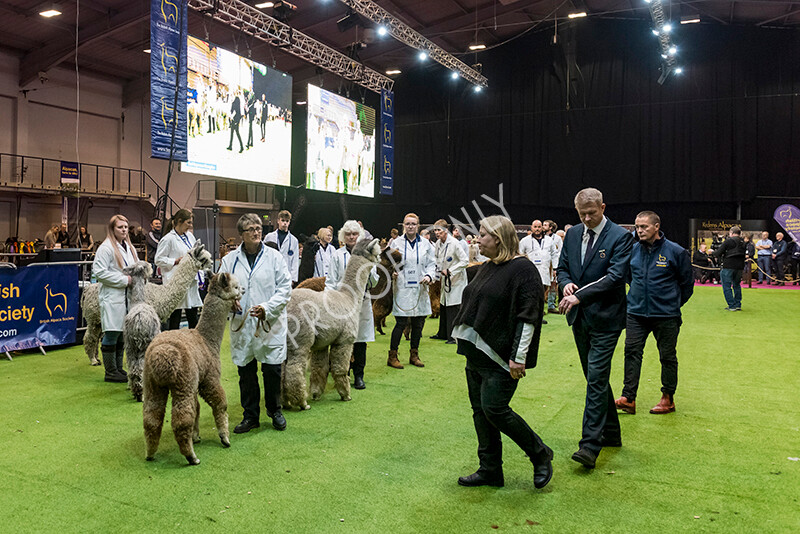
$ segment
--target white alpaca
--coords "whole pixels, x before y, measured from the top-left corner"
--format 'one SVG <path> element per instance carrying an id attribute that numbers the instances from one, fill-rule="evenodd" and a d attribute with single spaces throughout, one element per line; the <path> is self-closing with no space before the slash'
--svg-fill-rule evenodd
<path id="1" fill-rule="evenodd" d="M 340 289 L 321 292 L 303 288 L 294 288 L 287 310 L 289 337 L 287 344 L 288 351 L 282 378 L 282 389 L 284 406 L 308 409 L 305 372 L 310 361 L 311 367 L 310 388 L 313 400 L 318 399 L 324 391 L 329 371 L 333 375 L 335 386 L 342 400 L 351 401 L 348 372 L 353 345 L 358 331 L 358 323 L 364 291 L 373 266 L 378 262 L 380 247 L 376 238 L 371 241 L 361 240 L 354 248 Z"/>
<path id="2" fill-rule="evenodd" d="M 174 275 L 167 284 L 162 285 L 152 284 L 146 284 L 144 289 L 145 301 L 151 304 L 159 318 L 160 322 L 165 322 L 171 314 L 185 297 L 189 287 L 196 279 L 197 272 L 201 270 L 210 270 L 212 266 L 211 255 L 198 240 L 192 249 L 188 251 L 184 258 L 174 269 Z M 99 302 L 99 283 L 90 286 L 85 289 L 81 298 L 81 304 L 83 316 L 87 324 L 87 329 L 83 339 L 84 349 L 92 365 L 101 365 L 97 356 L 99 343 L 102 332 Z"/>

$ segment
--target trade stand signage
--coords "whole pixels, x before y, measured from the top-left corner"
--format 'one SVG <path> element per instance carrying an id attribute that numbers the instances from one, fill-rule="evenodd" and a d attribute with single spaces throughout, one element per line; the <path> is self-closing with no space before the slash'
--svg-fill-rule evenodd
<path id="1" fill-rule="evenodd" d="M 393 195 L 393 169 L 394 160 L 393 156 L 394 146 L 394 93 L 382 88 L 381 95 L 381 130 L 379 135 L 381 146 L 379 163 L 380 177 L 380 194 L 385 195 Z"/>
<path id="2" fill-rule="evenodd" d="M 0 353 L 75 342 L 77 324 L 79 296 L 78 283 L 78 267 L 74 265 L 57 265 L 53 266 L 40 266 L 0 270 Z"/>
<path id="3" fill-rule="evenodd" d="M 150 78 L 151 110 L 151 157 L 169 159 L 172 152 L 174 161 L 187 161 L 187 41 L 188 37 L 187 12 L 187 0 L 151 0 Z M 176 101 L 176 82 L 178 86 L 178 96 Z"/>
<path id="4" fill-rule="evenodd" d="M 800 243 L 800 209 L 793 205 L 785 204 L 778 207 L 774 213 L 774 218 L 794 241 Z"/>

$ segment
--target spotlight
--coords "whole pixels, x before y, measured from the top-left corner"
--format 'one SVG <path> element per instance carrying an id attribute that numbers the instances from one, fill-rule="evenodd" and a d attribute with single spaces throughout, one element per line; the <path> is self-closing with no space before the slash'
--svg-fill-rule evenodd
<path id="1" fill-rule="evenodd" d="M 380 25 L 377 29 L 377 32 L 379 36 L 385 36 L 388 34 L 388 30 L 384 25 Z"/>
<path id="2" fill-rule="evenodd" d="M 685 24 L 698 23 L 701 21 L 699 16 L 697 15 L 686 15 L 681 17 L 681 24 Z"/>
<path id="3" fill-rule="evenodd" d="M 482 87 L 480 86 L 475 86 L 474 88 L 474 92 L 478 93 L 482 91 Z"/>
<path id="4" fill-rule="evenodd" d="M 297 6 L 285 0 L 280 1 L 273 3 L 273 14 L 274 18 L 284 23 L 288 21 L 291 16 L 293 12 L 297 10 Z"/>
<path id="5" fill-rule="evenodd" d="M 424 61 L 428 59 L 428 55 L 425 51 L 421 51 L 418 55 L 418 59 L 421 61 Z"/>
<path id="6" fill-rule="evenodd" d="M 663 54 L 662 52 L 661 56 L 663 59 L 667 59 L 668 58 L 667 54 Z"/>
<path id="7" fill-rule="evenodd" d="M 451 74 L 451 78 L 454 79 L 454 80 L 459 78 L 459 74 L 456 72 L 452 72 Z"/>
<path id="8" fill-rule="evenodd" d="M 304 105 L 308 102 L 304 101 L 298 101 L 297 100 L 296 105 Z"/>
<path id="9" fill-rule="evenodd" d="M 391 70 L 387 70 L 386 73 L 388 75 L 393 75 L 400 74 L 402 71 L 399 69 L 389 69 Z"/>
<path id="10" fill-rule="evenodd" d="M 45 4 L 40 8 L 39 15 L 45 18 L 51 18 L 56 16 L 60 16 L 62 14 L 60 6 L 56 4 Z"/>
<path id="11" fill-rule="evenodd" d="M 149 54 L 151 53 L 151 49 L 149 48 L 147 48 L 143 50 L 143 52 Z"/>
<path id="12" fill-rule="evenodd" d="M 577 13 L 572 13 L 568 14 L 568 18 L 570 19 L 581 18 L 588 16 L 586 12 L 579 12 Z"/>
<path id="13" fill-rule="evenodd" d="M 260 9 L 272 8 L 274 6 L 274 2 L 262 2 L 254 5 L 255 8 Z"/>
<path id="14" fill-rule="evenodd" d="M 673 45 L 668 50 L 669 55 L 675 55 L 677 52 L 677 47 Z"/>
<path id="15" fill-rule="evenodd" d="M 683 71 L 682 67 L 676 67 L 674 70 L 675 74 L 679 75 L 683 73 Z"/>
<path id="16" fill-rule="evenodd" d="M 648 4 L 651 3 L 651 0 L 644 0 L 644 2 Z"/>
<path id="17" fill-rule="evenodd" d="M 476 43 L 469 46 L 469 50 L 471 51 L 484 50 L 486 47 L 486 45 L 481 43 Z"/>
<path id="18" fill-rule="evenodd" d="M 663 32 L 667 34 L 671 32 L 672 31 L 672 27 L 671 23 L 667 23 L 663 25 Z"/>
<path id="19" fill-rule="evenodd" d="M 659 31 L 656 29 L 652 29 L 652 33 L 656 36 L 659 36 Z"/>

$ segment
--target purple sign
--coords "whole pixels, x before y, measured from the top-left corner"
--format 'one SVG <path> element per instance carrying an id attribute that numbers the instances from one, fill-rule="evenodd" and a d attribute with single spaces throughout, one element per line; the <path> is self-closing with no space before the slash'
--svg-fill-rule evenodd
<path id="1" fill-rule="evenodd" d="M 793 205 L 785 204 L 778 207 L 774 213 L 774 218 L 784 229 L 794 241 L 800 243 L 800 209 Z"/>

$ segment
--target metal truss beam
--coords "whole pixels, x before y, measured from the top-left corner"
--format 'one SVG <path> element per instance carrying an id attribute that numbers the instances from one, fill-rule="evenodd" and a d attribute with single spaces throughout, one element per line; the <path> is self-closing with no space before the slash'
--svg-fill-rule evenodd
<path id="1" fill-rule="evenodd" d="M 393 80 L 348 57 L 344 54 L 310 37 L 250 6 L 238 0 L 188 0 L 188 6 L 193 10 L 211 17 L 216 20 L 320 67 L 377 93 L 383 89 L 392 90 Z"/>
<path id="2" fill-rule="evenodd" d="M 426 53 L 430 58 L 457 73 L 466 80 L 475 85 L 488 88 L 488 80 L 478 72 L 440 47 L 370 0 L 339 0 L 356 12 L 377 24 L 382 24 L 395 39 L 413 48 Z"/>
<path id="3" fill-rule="evenodd" d="M 654 28 L 658 33 L 658 37 L 661 50 L 662 64 L 662 71 L 658 83 L 662 85 L 677 66 L 677 61 L 675 55 L 668 52 L 673 45 L 671 40 L 670 33 L 664 31 L 664 27 L 667 23 L 672 24 L 674 30 L 674 24 L 665 17 L 662 0 L 652 0 L 649 6 L 650 13 L 654 24 Z"/>

